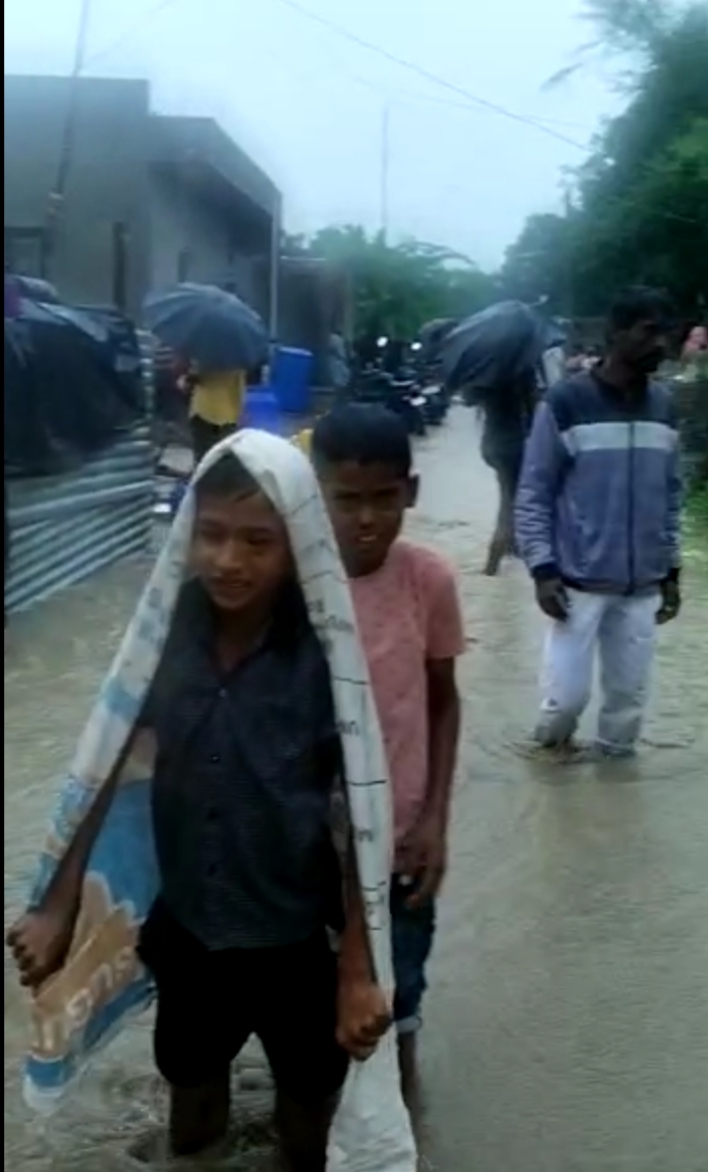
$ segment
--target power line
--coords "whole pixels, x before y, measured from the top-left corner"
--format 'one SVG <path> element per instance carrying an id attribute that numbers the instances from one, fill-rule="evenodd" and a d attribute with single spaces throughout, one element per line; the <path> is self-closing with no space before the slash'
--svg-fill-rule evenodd
<path id="1" fill-rule="evenodd" d="M 280 3 L 305 18 L 326 28 L 337 35 L 382 58 L 421 77 L 425 80 L 442 87 L 457 95 L 465 98 L 470 102 L 488 109 L 502 116 L 534 128 L 540 132 L 587 152 L 588 146 L 579 142 L 530 117 L 508 109 L 500 104 L 479 96 L 452 82 L 435 74 L 423 66 L 403 58 L 347 29 L 326 17 L 307 8 L 295 0 L 279 0 Z"/>
<path id="2" fill-rule="evenodd" d="M 350 42 L 382 58 L 464 98 L 468 101 L 515 121 L 529 126 L 549 136 L 573 146 L 589 154 L 589 147 L 553 129 L 539 120 L 520 114 L 492 101 L 475 94 L 416 63 L 403 58 L 347 29 L 328 18 L 307 8 L 296 0 L 278 0 L 282 5 Z M 700 222 L 667 210 L 654 214 L 654 218 L 695 225 Z M 630 201 L 629 206 L 635 206 Z"/>
<path id="3" fill-rule="evenodd" d="M 142 31 L 148 22 L 165 10 L 181 2 L 181 0 L 160 0 L 147 10 L 140 22 L 135 24 L 114 40 L 87 57 L 84 63 L 84 67 L 90 67 L 96 62 L 101 60 L 132 40 L 136 33 Z"/>
<path id="4" fill-rule="evenodd" d="M 455 102 L 431 95 L 414 95 L 382 86 L 373 81 L 349 74 L 350 80 L 382 95 L 397 96 L 402 100 L 417 100 L 472 111 L 477 106 L 529 127 L 589 154 L 590 147 L 552 128 L 550 122 L 561 124 L 560 120 L 536 118 L 513 111 L 498 103 L 475 94 L 461 86 L 437 75 L 423 66 L 403 58 L 347 29 L 328 18 L 307 8 L 296 0 L 279 0 L 280 3 L 305 18 L 327 29 L 336 35 L 464 99 L 464 102 Z M 133 38 L 136 32 L 142 31 L 148 22 L 163 11 L 177 5 L 182 0 L 159 0 L 156 4 L 146 12 L 140 24 L 134 26 L 104 48 L 85 58 L 86 28 L 82 19 L 80 35 L 84 39 L 79 59 L 78 46 L 74 77 L 78 77 L 84 68 L 109 55 Z M 697 224 L 697 221 L 666 210 L 654 217 L 689 224 Z M 87 19 L 90 0 L 84 0 L 84 11 Z"/>
<path id="5" fill-rule="evenodd" d="M 394 90 L 392 94 L 404 101 L 418 102 L 437 105 L 447 108 L 479 113 L 479 110 L 469 101 L 459 101 L 436 95 Z M 539 127 L 548 125 L 582 130 L 592 133 L 592 129 L 577 122 L 534 115 L 528 115 L 532 122 Z"/>

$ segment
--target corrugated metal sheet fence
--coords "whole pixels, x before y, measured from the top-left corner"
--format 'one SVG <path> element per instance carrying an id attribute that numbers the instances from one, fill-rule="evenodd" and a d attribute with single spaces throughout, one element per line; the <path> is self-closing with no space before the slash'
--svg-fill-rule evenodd
<path id="1" fill-rule="evenodd" d="M 123 557 L 150 548 L 155 484 L 155 451 L 147 422 L 77 469 L 60 476 L 10 481 L 8 486 L 11 541 L 9 577 L 5 591 L 5 607 L 8 612 L 22 610 Z M 147 418 L 152 418 L 154 397 L 154 338 L 144 331 L 138 331 Z"/>
<path id="2" fill-rule="evenodd" d="M 147 412 L 150 417 L 154 414 L 155 386 L 155 379 L 154 360 L 156 343 L 154 336 L 147 331 L 137 329 L 136 333 L 140 352 L 141 366 Z"/>
<path id="3" fill-rule="evenodd" d="M 11 538 L 10 573 L 5 592 L 5 607 L 9 612 L 25 609 L 117 559 L 148 548 L 151 532 L 154 491 L 154 452 L 147 427 L 143 426 L 76 470 L 61 476 L 9 481 L 9 514 Z"/>

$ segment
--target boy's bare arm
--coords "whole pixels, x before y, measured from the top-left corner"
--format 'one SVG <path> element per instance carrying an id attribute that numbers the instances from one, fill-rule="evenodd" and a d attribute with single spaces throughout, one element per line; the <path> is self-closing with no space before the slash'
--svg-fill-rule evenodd
<path id="1" fill-rule="evenodd" d="M 429 768 L 426 813 L 438 820 L 446 830 L 447 825 L 457 757 L 460 728 L 460 702 L 455 673 L 456 659 L 430 660 L 427 665 L 429 737 Z"/>
<path id="2" fill-rule="evenodd" d="M 354 845 L 349 834 L 344 866 L 345 874 L 345 924 L 340 943 L 337 1041 L 355 1059 L 364 1060 L 374 1052 L 379 1040 L 389 1027 L 391 1019 L 385 997 L 377 982 L 370 946 L 363 898 L 359 880 Z"/>
<path id="3" fill-rule="evenodd" d="M 400 853 L 400 865 L 417 883 L 409 901 L 411 906 L 418 906 L 435 897 L 443 881 L 447 864 L 447 832 L 460 729 L 460 702 L 455 676 L 455 658 L 431 660 L 427 662 L 429 740 L 428 785 L 425 802 L 420 818 L 403 843 Z"/>
<path id="4" fill-rule="evenodd" d="M 111 804 L 122 769 L 136 739 L 134 733 L 126 744 L 111 775 L 101 787 L 79 826 L 67 850 L 59 863 L 40 904 L 30 909 L 12 926 L 7 936 L 7 943 L 12 952 L 19 970 L 21 983 L 35 990 L 62 967 L 71 944 L 79 909 L 84 876 L 92 850 Z"/>

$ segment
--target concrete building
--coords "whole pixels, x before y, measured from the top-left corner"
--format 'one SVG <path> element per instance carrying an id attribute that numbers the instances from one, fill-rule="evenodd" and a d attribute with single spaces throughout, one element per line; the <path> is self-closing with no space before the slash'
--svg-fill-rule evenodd
<path id="1" fill-rule="evenodd" d="M 277 308 L 277 251 L 280 217 L 280 194 L 271 180 L 211 118 L 157 116 L 151 111 L 149 85 L 145 81 L 83 78 L 77 82 L 57 77 L 6 76 L 4 82 L 5 181 L 4 196 L 5 263 L 18 273 L 49 278 L 66 300 L 86 304 L 115 304 L 136 315 L 147 291 L 186 279 L 229 286 L 272 322 Z M 49 201 L 65 166 L 66 181 L 55 233 L 47 233 Z"/>

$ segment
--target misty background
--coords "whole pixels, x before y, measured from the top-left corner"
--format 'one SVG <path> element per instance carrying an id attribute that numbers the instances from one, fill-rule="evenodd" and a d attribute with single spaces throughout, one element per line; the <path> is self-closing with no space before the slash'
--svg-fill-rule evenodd
<path id="1" fill-rule="evenodd" d="M 460 250 L 486 269 L 496 268 L 530 213 L 562 210 L 562 173 L 583 163 L 593 133 L 622 103 L 600 66 L 578 71 L 558 88 L 543 87 L 591 35 L 578 0 L 546 0 L 540 5 L 521 5 L 518 0 L 500 0 L 488 5 L 468 5 L 459 0 L 308 0 L 260 0 L 249 3 L 237 0 L 92 0 L 85 76 L 149 78 L 156 113 L 211 115 L 274 178 L 284 195 L 284 225 L 289 232 L 314 232 L 325 224 L 353 222 L 373 230 L 381 225 L 384 124 L 388 122 L 388 223 L 391 241 L 412 236 Z M 9 0 L 5 8 L 5 73 L 66 74 L 71 72 L 81 0 Z M 472 95 L 505 108 L 513 118 L 472 100 Z M 441 78 L 451 89 L 419 75 L 417 68 Z M 409 63 L 409 69 L 385 57 L 385 53 Z"/>

